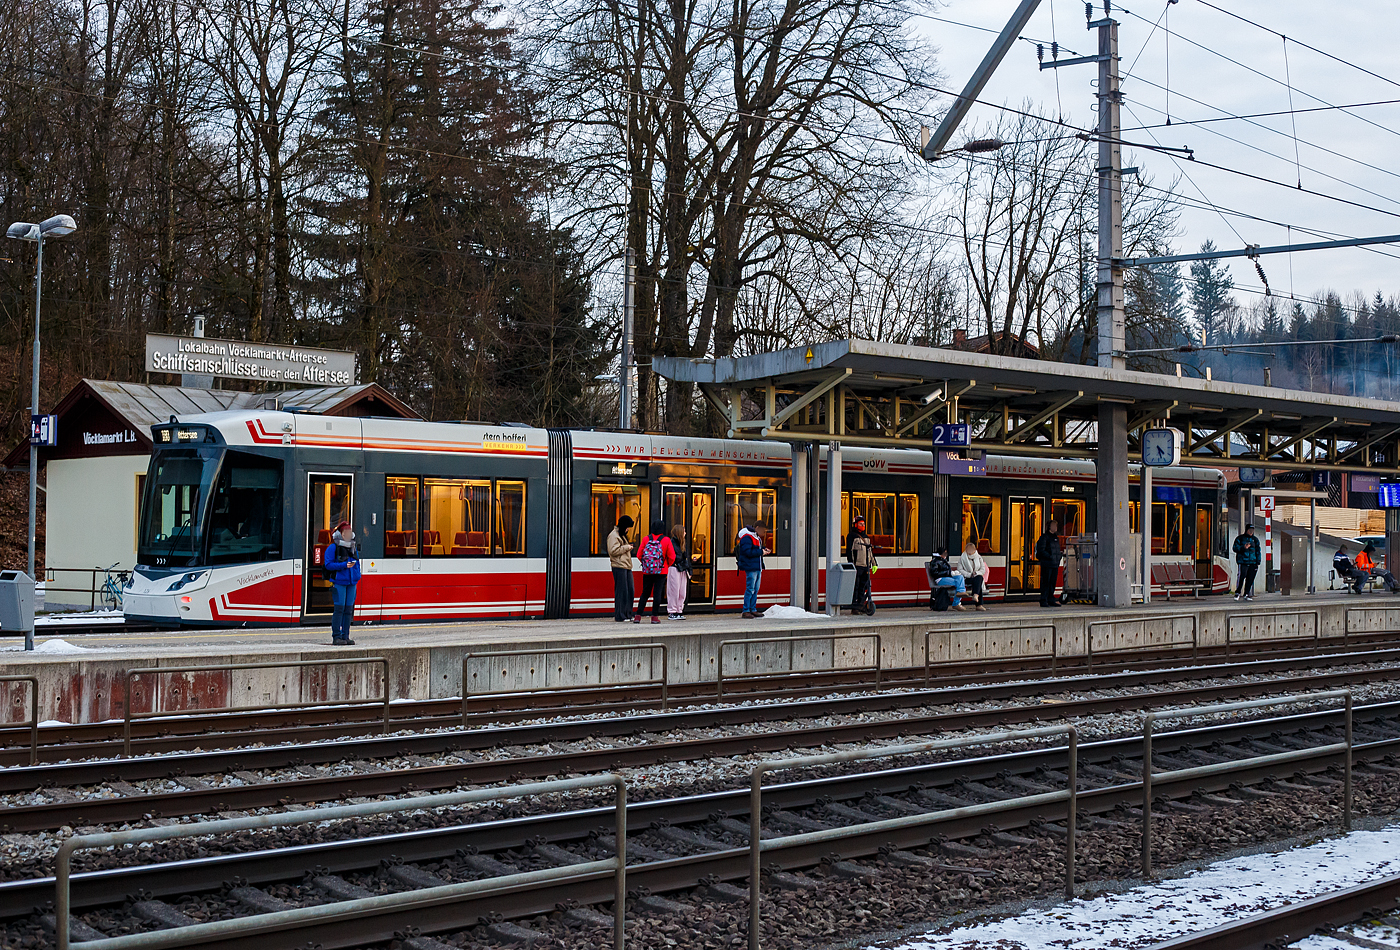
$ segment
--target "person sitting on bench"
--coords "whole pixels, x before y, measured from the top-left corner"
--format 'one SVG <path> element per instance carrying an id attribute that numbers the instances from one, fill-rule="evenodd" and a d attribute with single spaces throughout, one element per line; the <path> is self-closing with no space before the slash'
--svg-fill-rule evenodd
<path id="1" fill-rule="evenodd" d="M 1360 593 L 1361 586 L 1369 576 L 1358 569 L 1347 555 L 1347 546 L 1343 543 L 1333 557 L 1333 567 L 1335 572 L 1345 585 L 1351 588 L 1354 593 Z"/>
<path id="2" fill-rule="evenodd" d="M 1391 593 L 1400 592 L 1400 586 L 1392 574 L 1375 563 L 1373 556 L 1375 549 L 1374 545 L 1368 542 L 1362 551 L 1358 553 L 1355 564 L 1357 570 L 1363 574 L 1365 578 L 1378 577 L 1383 579 Z"/>

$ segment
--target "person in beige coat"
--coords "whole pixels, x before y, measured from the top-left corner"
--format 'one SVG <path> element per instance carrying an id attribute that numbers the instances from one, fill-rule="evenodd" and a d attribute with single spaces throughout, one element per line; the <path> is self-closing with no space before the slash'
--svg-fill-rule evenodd
<path id="1" fill-rule="evenodd" d="M 625 622 L 632 619 L 633 613 L 634 586 L 632 564 L 634 545 L 628 540 L 627 535 L 634 523 L 630 516 L 624 515 L 619 518 L 616 526 L 607 539 L 607 550 L 611 565 L 614 583 L 615 601 L 615 622 Z"/>

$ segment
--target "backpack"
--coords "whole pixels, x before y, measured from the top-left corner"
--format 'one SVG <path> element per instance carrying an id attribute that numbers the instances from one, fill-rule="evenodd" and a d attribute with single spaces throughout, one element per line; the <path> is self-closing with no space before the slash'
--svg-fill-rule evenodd
<path id="1" fill-rule="evenodd" d="M 933 592 L 931 600 L 931 609 L 938 612 L 945 612 L 949 610 L 952 602 L 952 595 L 948 587 L 938 587 Z"/>
<path id="2" fill-rule="evenodd" d="M 665 557 L 661 539 L 656 536 L 650 536 L 643 546 L 639 556 L 644 574 L 660 574 L 665 573 L 666 569 Z"/>
<path id="3" fill-rule="evenodd" d="M 334 554 L 337 560 L 344 560 L 339 555 L 341 545 L 337 544 L 327 545 L 323 551 L 321 569 L 323 579 L 330 582 L 334 582 L 337 571 L 329 567 L 327 563 Z"/>
<path id="4" fill-rule="evenodd" d="M 1034 553 L 1035 560 L 1042 563 L 1047 563 L 1050 559 L 1049 544 L 1046 536 L 1042 535 L 1035 544 Z"/>

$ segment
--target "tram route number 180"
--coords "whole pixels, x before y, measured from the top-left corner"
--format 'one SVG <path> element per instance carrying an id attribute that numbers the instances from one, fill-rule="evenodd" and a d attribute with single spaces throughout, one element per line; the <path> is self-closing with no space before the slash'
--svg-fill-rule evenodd
<path id="1" fill-rule="evenodd" d="M 935 424 L 932 428 L 932 446 L 937 448 L 964 447 L 970 446 L 970 426 L 966 424 Z"/>

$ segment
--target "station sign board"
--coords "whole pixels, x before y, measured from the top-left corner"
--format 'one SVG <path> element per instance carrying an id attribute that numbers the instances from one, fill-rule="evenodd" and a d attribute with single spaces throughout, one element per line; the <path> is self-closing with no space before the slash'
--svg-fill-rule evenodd
<path id="1" fill-rule="evenodd" d="M 987 472 L 987 463 L 985 453 L 979 451 L 975 453 L 950 451 L 937 451 L 937 474 L 944 475 L 975 476 L 985 476 Z"/>
<path id="2" fill-rule="evenodd" d="M 1275 496 L 1271 495 L 1259 495 L 1256 499 L 1257 508 L 1261 512 L 1267 514 L 1271 514 L 1275 511 L 1276 501 Z"/>
<path id="3" fill-rule="evenodd" d="M 971 445 L 970 425 L 954 423 L 933 424 L 931 438 L 934 449 L 957 447 L 966 447 Z"/>
<path id="4" fill-rule="evenodd" d="M 319 386 L 347 386 L 355 384 L 357 376 L 356 355 L 351 352 L 266 343 L 252 343 L 209 338 L 146 334 L 146 371 L 151 372 L 198 375 Z"/>
<path id="5" fill-rule="evenodd" d="M 52 447 L 58 444 L 58 435 L 57 416 L 52 414 L 33 414 L 31 418 L 31 430 L 30 445 Z"/>
<path id="6" fill-rule="evenodd" d="M 1358 474 L 1350 474 L 1350 488 L 1351 492 L 1358 492 L 1375 493 L 1380 491 L 1380 476 L 1376 475 Z"/>

